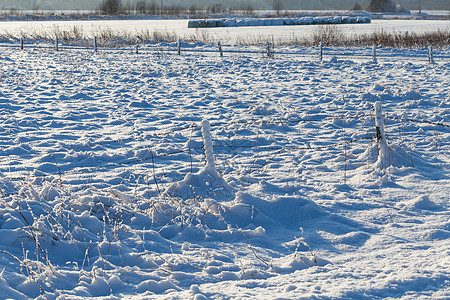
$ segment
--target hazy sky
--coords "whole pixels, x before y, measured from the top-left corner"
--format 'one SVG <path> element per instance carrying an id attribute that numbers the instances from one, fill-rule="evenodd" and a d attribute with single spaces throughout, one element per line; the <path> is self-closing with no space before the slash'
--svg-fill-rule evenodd
<path id="1" fill-rule="evenodd" d="M 12 8 L 23 9 L 74 9 L 87 10 L 97 8 L 101 0 L 0 0 L 0 9 L 8 9 Z M 368 4 L 370 0 L 280 0 L 284 9 L 351 9 L 357 3 L 364 7 Z M 215 4 L 220 4 L 233 7 L 239 7 L 245 5 L 251 5 L 257 9 L 272 9 L 274 0 L 230 0 L 226 1 L 220 0 L 163 0 L 164 6 L 177 5 L 188 7 L 193 4 L 200 6 L 211 6 Z M 410 9 L 418 9 L 421 3 L 422 9 L 435 9 L 450 10 L 450 0 L 397 0 L 397 3 L 401 4 Z M 122 0 L 122 4 L 132 3 L 138 0 Z M 160 4 L 160 0 L 146 0 L 146 1 Z"/>

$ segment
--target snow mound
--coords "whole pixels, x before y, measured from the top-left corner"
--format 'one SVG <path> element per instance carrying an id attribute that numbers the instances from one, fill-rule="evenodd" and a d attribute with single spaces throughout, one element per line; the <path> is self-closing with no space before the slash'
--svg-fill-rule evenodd
<path id="1" fill-rule="evenodd" d="M 410 167 L 414 166 L 413 161 L 414 161 L 412 152 L 403 144 L 397 145 L 391 142 L 385 142 L 383 141 L 379 143 L 375 141 L 367 147 L 367 148 L 358 158 L 358 160 L 370 162 L 373 162 L 373 169 L 378 170 L 384 170 L 391 166 L 399 168 L 404 167 Z"/>
<path id="2" fill-rule="evenodd" d="M 163 193 L 163 196 L 176 197 L 186 200 L 186 199 L 209 198 L 219 201 L 229 201 L 234 199 L 234 191 L 218 173 L 215 167 L 214 156 L 211 133 L 210 132 L 210 125 L 208 121 L 204 120 L 201 123 L 205 156 L 206 162 L 206 166 L 196 174 L 188 173 L 182 181 L 174 183 Z"/>
<path id="3" fill-rule="evenodd" d="M 441 207 L 431 200 L 430 199 L 428 195 L 421 195 L 410 201 L 410 205 L 415 208 L 423 210 L 434 210 L 441 209 Z"/>
<path id="4" fill-rule="evenodd" d="M 2 51 L 1 131 L 0 218 L 0 298 L 85 299 L 135 299 L 321 298 L 445 298 L 449 290 L 448 279 L 449 261 L 441 258 L 448 252 L 450 229 L 448 204 L 449 186 L 449 111 L 448 90 L 449 64 L 441 59 L 431 66 L 420 49 L 378 49 L 380 55 L 390 59 L 373 65 L 351 57 L 335 63 L 317 63 L 299 55 L 282 55 L 270 61 L 253 54 L 255 47 L 239 47 L 225 59 L 212 52 L 177 54 L 165 51 L 166 44 L 144 46 L 139 56 L 123 50 L 107 49 L 94 53 L 78 50 L 56 51 L 42 47 L 21 51 L 7 46 Z M 332 52 L 366 54 L 370 49 L 328 49 Z M 309 53 L 302 47 L 282 47 L 280 53 Z M 383 103 L 383 113 L 373 120 L 374 102 Z M 439 57 L 449 56 L 449 49 L 442 48 Z"/>
<path id="5" fill-rule="evenodd" d="M 185 200 L 190 199 L 204 199 L 209 198 L 218 201 L 229 201 L 234 200 L 235 192 L 221 176 L 213 169 L 206 168 L 196 173 L 190 173 L 186 174 L 183 180 L 170 185 L 162 195 L 164 197 L 177 197 Z"/>

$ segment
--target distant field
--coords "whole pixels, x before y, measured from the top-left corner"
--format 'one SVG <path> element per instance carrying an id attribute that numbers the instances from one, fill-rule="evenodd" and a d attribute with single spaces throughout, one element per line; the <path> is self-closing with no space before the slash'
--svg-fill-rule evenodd
<path id="1" fill-rule="evenodd" d="M 106 31 L 111 34 L 132 35 L 157 32 L 162 35 L 168 35 L 177 36 L 183 39 L 188 39 L 193 36 L 203 36 L 205 40 L 215 41 L 219 40 L 223 43 L 234 44 L 244 41 L 257 41 L 275 38 L 277 42 L 287 42 L 291 40 L 309 38 L 324 26 L 320 25 L 294 26 L 270 26 L 230 28 L 213 28 L 197 29 L 187 28 L 187 20 L 79 20 L 77 21 L 22 21 L 2 22 L 0 31 L 0 35 L 22 36 L 50 35 L 56 31 L 76 31 L 85 38 L 91 38 Z M 443 20 L 376 20 L 369 24 L 344 24 L 336 25 L 336 31 L 346 36 L 369 34 L 376 32 L 393 33 L 410 33 L 423 34 L 429 32 L 450 30 L 450 22 Z"/>

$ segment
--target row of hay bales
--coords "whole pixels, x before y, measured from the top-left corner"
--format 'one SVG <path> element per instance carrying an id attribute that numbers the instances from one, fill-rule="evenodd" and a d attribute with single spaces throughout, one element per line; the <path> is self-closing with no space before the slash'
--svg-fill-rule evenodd
<path id="1" fill-rule="evenodd" d="M 340 24 L 363 23 L 370 23 L 372 18 L 365 16 L 352 17 L 348 16 L 335 16 L 333 17 L 313 17 L 291 18 L 255 18 L 233 19 L 222 19 L 200 20 L 190 20 L 188 23 L 188 28 L 201 28 L 224 27 L 258 26 L 272 26 L 295 25 L 304 25 L 327 24 Z"/>

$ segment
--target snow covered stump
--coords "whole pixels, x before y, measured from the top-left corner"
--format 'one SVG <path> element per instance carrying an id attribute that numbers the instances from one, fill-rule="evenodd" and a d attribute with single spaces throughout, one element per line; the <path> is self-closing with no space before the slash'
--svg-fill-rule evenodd
<path id="1" fill-rule="evenodd" d="M 382 106 L 380 101 L 376 101 L 374 105 L 375 111 L 375 124 L 376 128 L 377 148 L 377 156 L 376 167 L 380 169 L 385 169 L 391 166 L 397 167 L 408 166 L 412 166 L 412 158 L 411 154 L 408 154 L 408 151 L 402 147 L 398 145 L 392 144 L 388 145 L 387 139 L 385 133 L 384 123 L 384 119 L 382 113 Z"/>
<path id="2" fill-rule="evenodd" d="M 198 200 L 203 199 L 211 199 L 217 202 L 235 200 L 235 192 L 228 184 L 218 173 L 216 169 L 214 155 L 211 132 L 210 131 L 210 124 L 207 120 L 203 120 L 200 124 L 202 132 L 205 161 L 205 167 L 196 173 L 189 173 L 180 181 L 174 183 L 162 194 L 166 196 L 174 196 L 185 200 L 194 198 Z"/>

